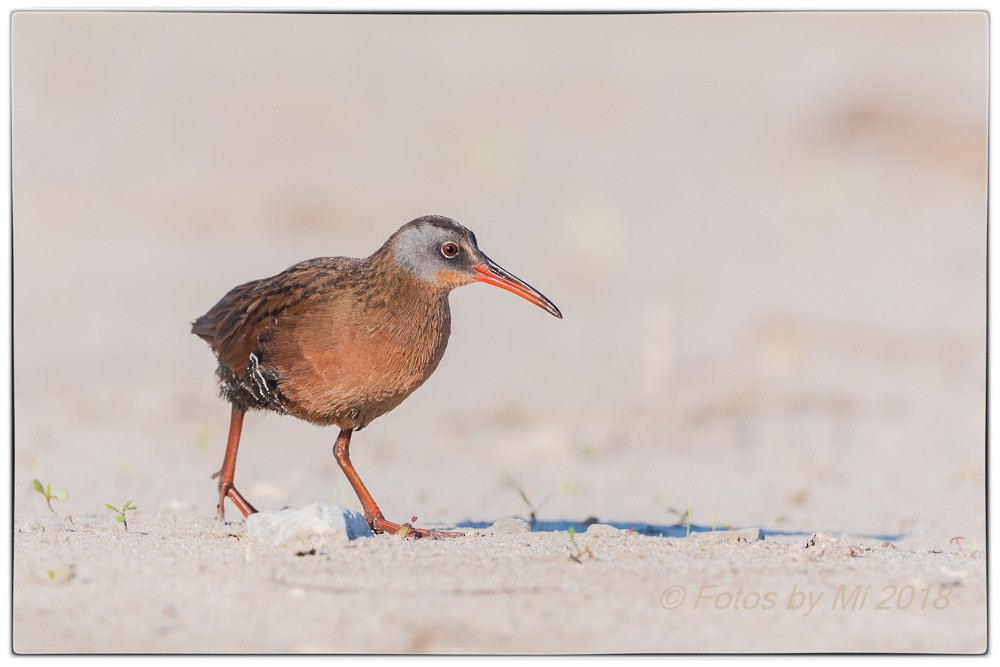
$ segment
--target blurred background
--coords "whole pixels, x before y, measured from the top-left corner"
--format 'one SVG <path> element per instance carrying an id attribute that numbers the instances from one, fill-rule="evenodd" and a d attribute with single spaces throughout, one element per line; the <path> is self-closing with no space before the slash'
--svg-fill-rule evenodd
<path id="1" fill-rule="evenodd" d="M 445 16 L 19 12 L 13 16 L 12 101 L 14 259 L 15 515 L 40 511 L 31 478 L 70 489 L 65 513 L 103 512 L 102 503 L 133 497 L 142 510 L 213 515 L 229 411 L 215 393 L 213 355 L 189 326 L 231 287 L 318 255 L 367 256 L 403 223 L 426 213 L 449 215 L 474 230 L 485 253 L 550 297 L 566 315 L 561 322 L 503 291 L 475 284 L 452 293 L 452 342 L 441 366 L 420 391 L 354 438 L 353 459 L 388 517 L 435 522 L 487 521 L 529 511 L 519 489 L 544 519 L 673 523 L 690 507 L 694 523 L 903 536 L 901 543 L 940 546 L 957 534 L 984 545 L 988 16 L 984 13 L 795 13 L 663 15 Z M 245 426 L 236 483 L 260 509 L 322 500 L 358 505 L 329 452 L 337 432 L 273 415 L 250 415 Z"/>

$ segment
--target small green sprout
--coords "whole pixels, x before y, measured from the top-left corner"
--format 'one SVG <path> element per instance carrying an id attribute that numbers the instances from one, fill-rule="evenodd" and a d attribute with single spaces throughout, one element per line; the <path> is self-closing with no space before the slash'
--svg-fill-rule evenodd
<path id="1" fill-rule="evenodd" d="M 525 492 L 521 487 L 517 487 L 517 491 L 524 502 L 528 506 L 530 514 L 530 522 L 533 526 L 537 521 L 537 509 L 534 505 L 528 498 Z"/>
<path id="2" fill-rule="evenodd" d="M 128 511 L 137 509 L 137 507 L 133 505 L 131 500 L 128 500 L 120 509 L 110 504 L 105 503 L 105 507 L 117 513 L 116 521 L 123 524 L 126 533 L 128 529 L 127 525 L 126 512 Z"/>
<path id="3" fill-rule="evenodd" d="M 413 530 L 413 525 L 417 520 L 417 516 L 412 516 L 410 522 L 403 523 L 399 528 L 398 535 L 401 539 L 405 539 Z"/>
<path id="4" fill-rule="evenodd" d="M 529 520 L 533 529 L 536 524 L 538 519 L 538 514 L 543 507 L 551 498 L 551 494 L 542 499 L 537 505 L 531 501 L 523 487 L 509 473 L 503 466 L 499 471 L 501 484 L 505 487 L 515 490 L 527 508 L 529 515 Z"/>
<path id="5" fill-rule="evenodd" d="M 576 542 L 576 532 L 574 527 L 570 525 L 568 532 L 572 548 L 576 552 L 570 554 L 570 559 L 577 563 L 582 563 L 584 554 L 591 559 L 596 559 L 589 546 L 581 549 Z"/>
<path id="6" fill-rule="evenodd" d="M 667 510 L 678 517 L 677 522 L 673 525 L 677 527 L 685 526 L 685 536 L 689 538 L 692 528 L 692 505 L 689 499 L 686 509 L 682 511 L 668 506 Z"/>
<path id="7" fill-rule="evenodd" d="M 54 492 L 51 490 L 51 484 L 48 484 L 43 487 L 42 483 L 37 479 L 33 479 L 32 485 L 35 490 L 44 496 L 49 509 L 54 515 L 56 513 L 51 504 L 51 500 L 66 500 L 68 497 L 68 491 L 65 489 L 60 489 Z"/>

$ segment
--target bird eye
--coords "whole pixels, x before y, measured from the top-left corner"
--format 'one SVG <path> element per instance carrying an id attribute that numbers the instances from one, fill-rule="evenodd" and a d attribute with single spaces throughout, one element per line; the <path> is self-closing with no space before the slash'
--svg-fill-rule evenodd
<path id="1" fill-rule="evenodd" d="M 451 242 L 447 242 L 441 245 L 441 250 L 442 254 L 447 258 L 451 258 L 456 256 L 459 251 L 457 244 Z"/>

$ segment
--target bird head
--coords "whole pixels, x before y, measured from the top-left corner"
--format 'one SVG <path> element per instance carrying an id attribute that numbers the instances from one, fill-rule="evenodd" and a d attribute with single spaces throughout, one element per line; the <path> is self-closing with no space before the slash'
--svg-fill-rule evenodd
<path id="1" fill-rule="evenodd" d="M 477 281 L 497 286 L 518 295 L 561 319 L 561 312 L 551 301 L 535 289 L 498 265 L 479 249 L 475 235 L 461 224 L 443 216 L 425 216 L 412 221 L 398 230 L 390 240 L 396 262 L 401 268 L 418 278 L 448 290 Z"/>

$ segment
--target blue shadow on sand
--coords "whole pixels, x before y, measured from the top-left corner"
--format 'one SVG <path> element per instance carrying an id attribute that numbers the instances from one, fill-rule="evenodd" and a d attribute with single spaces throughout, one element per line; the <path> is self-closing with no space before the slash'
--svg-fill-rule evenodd
<path id="1" fill-rule="evenodd" d="M 525 519 L 531 526 L 531 532 L 566 532 L 571 527 L 577 532 L 583 532 L 594 523 L 609 525 L 622 530 L 634 530 L 641 535 L 675 538 L 686 537 L 688 533 L 721 532 L 729 531 L 730 527 L 716 527 L 694 524 L 673 524 L 669 525 L 622 521 L 595 521 L 591 519 L 580 521 L 556 520 L 537 520 L 533 522 Z M 761 528 L 765 537 L 808 537 L 824 531 L 818 530 L 785 530 Z M 904 533 L 895 534 L 851 534 L 861 538 L 893 542 L 903 539 Z M 457 524 L 456 528 L 481 529 L 490 527 L 494 523 L 490 522 L 465 521 Z M 733 527 L 733 531 L 753 526 Z"/>

